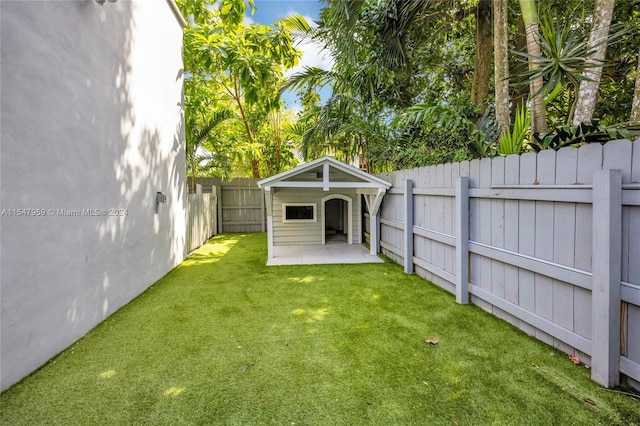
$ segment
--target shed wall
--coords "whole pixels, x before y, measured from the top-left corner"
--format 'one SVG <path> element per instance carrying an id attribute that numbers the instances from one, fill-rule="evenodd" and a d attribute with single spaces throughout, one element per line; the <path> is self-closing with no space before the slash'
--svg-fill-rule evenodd
<path id="1" fill-rule="evenodd" d="M 351 237 L 351 243 L 357 244 L 361 242 L 361 212 L 361 196 L 354 190 L 338 190 L 324 191 L 319 188 L 276 188 L 273 195 L 273 236 L 274 246 L 301 245 L 317 245 L 322 244 L 323 223 L 322 210 L 322 199 L 330 195 L 341 194 L 352 199 L 352 217 L 353 227 Z M 283 224 L 283 203 L 315 203 L 317 207 L 317 222 L 294 223 L 288 222 Z"/>

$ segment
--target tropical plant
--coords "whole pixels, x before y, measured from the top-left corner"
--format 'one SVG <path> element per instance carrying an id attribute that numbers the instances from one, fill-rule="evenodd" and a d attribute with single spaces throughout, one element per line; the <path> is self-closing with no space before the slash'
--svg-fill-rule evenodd
<path id="1" fill-rule="evenodd" d="M 526 107 L 523 108 L 518 106 L 516 110 L 515 118 L 513 126 L 511 130 L 505 129 L 501 135 L 498 147 L 498 154 L 503 155 L 520 154 L 523 150 L 525 146 L 525 140 L 530 128 L 531 122 L 530 116 Z"/>
<path id="2" fill-rule="evenodd" d="M 563 147 L 568 146 L 586 143 L 605 143 L 611 140 L 622 139 L 634 139 L 640 136 L 640 125 L 630 125 L 627 123 L 611 126 L 600 125 L 599 120 L 582 121 L 579 125 L 568 125 L 560 126 L 553 130 L 545 133 L 533 133 L 532 139 L 529 143 L 530 147 L 537 152 L 544 149 L 552 149 L 557 150 Z"/>
<path id="3" fill-rule="evenodd" d="M 191 192 L 195 193 L 195 179 L 201 173 L 206 173 L 216 168 L 219 175 L 224 175 L 230 172 L 231 164 L 228 156 L 207 150 L 203 146 L 213 138 L 212 133 L 220 124 L 234 116 L 233 112 L 226 109 L 214 111 L 202 125 L 193 115 L 187 115 L 186 136 L 186 157 L 187 169 L 191 176 Z"/>
<path id="4" fill-rule="evenodd" d="M 492 157 L 496 155 L 497 151 L 496 142 L 500 134 L 500 130 L 495 120 L 495 113 L 493 108 L 488 108 L 477 123 L 454 110 L 440 105 L 430 105 L 422 103 L 412 106 L 394 120 L 392 124 L 399 129 L 424 126 L 428 124 L 430 128 L 446 132 L 449 136 L 449 141 L 451 145 L 458 135 L 464 135 L 465 144 L 452 152 L 447 161 L 452 161 L 454 156 L 458 159 L 464 158 L 459 148 L 464 148 L 469 158 Z"/>
<path id="5" fill-rule="evenodd" d="M 568 88 L 570 92 L 569 97 L 573 99 L 566 119 L 567 123 L 571 123 L 577 100 L 576 94 L 579 87 L 579 81 L 587 78 L 583 73 L 585 68 L 603 65 L 586 61 L 595 49 L 588 44 L 584 36 L 573 30 L 566 24 L 561 29 L 558 23 L 554 23 L 550 18 L 546 17 L 541 21 L 539 43 L 541 50 L 541 55 L 537 56 L 522 52 L 512 52 L 524 58 L 537 66 L 521 74 L 528 78 L 523 83 L 528 84 L 537 79 L 544 79 L 545 83 L 539 88 L 539 92 L 532 95 L 536 96 L 542 94 L 547 95 L 554 92 L 559 93 L 557 88 Z"/>
<path id="6" fill-rule="evenodd" d="M 244 133 L 244 141 L 226 145 L 234 150 L 234 157 L 241 157 L 250 164 L 250 173 L 258 178 L 263 170 L 279 169 L 287 163 L 280 161 L 287 156 L 280 149 L 280 144 L 270 145 L 272 139 L 259 132 L 273 133 L 273 127 L 270 123 L 270 114 L 277 113 L 282 107 L 278 90 L 285 70 L 295 65 L 301 53 L 293 44 L 291 32 L 309 27 L 303 17 L 297 16 L 288 17 L 270 26 L 245 23 L 244 16 L 247 8 L 245 0 L 222 0 L 216 3 L 209 0 L 180 0 L 179 4 L 190 23 L 184 34 L 185 58 L 185 86 L 189 87 L 197 82 L 202 86 L 207 86 L 209 96 L 214 92 L 219 104 L 235 112 L 237 119 L 235 123 Z M 237 140 L 237 132 L 234 128 L 228 136 Z M 261 165 L 262 160 L 275 162 L 267 166 Z M 186 110 L 195 107 L 187 101 Z M 253 1 L 248 1 L 249 7 L 254 10 Z M 274 151 L 267 156 L 269 150 Z"/>
<path id="7" fill-rule="evenodd" d="M 541 20 L 540 28 L 541 32 L 539 40 L 542 56 L 535 56 L 521 52 L 513 52 L 518 56 L 526 58 L 536 64 L 537 68 L 527 71 L 521 74 L 529 78 L 524 83 L 528 83 L 537 78 L 544 78 L 545 84 L 539 89 L 546 97 L 546 103 L 552 102 L 558 95 L 563 94 L 569 100 L 570 106 L 565 119 L 567 124 L 573 122 L 574 114 L 578 101 L 578 93 L 580 82 L 591 79 L 585 72 L 591 68 L 601 68 L 607 65 L 602 61 L 593 60 L 593 53 L 598 46 L 592 45 L 586 38 L 568 24 L 561 27 L 558 22 L 553 22 L 551 18 L 546 17 Z M 612 43 L 627 32 L 622 29 L 601 40 L 600 44 Z"/>

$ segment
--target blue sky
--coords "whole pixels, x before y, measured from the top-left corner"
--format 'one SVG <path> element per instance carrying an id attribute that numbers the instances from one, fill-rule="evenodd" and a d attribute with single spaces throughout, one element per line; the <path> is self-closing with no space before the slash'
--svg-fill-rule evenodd
<path id="1" fill-rule="evenodd" d="M 322 4 L 316 0 L 256 0 L 255 3 L 257 10 L 252 19 L 256 22 L 264 24 L 271 24 L 283 17 L 296 13 L 314 19 L 318 19 Z"/>
<path id="2" fill-rule="evenodd" d="M 255 0 L 256 11 L 252 17 L 249 10 L 247 11 L 246 21 L 269 25 L 288 15 L 296 14 L 303 15 L 311 25 L 313 20 L 318 19 L 322 4 L 317 0 Z M 318 66 L 324 69 L 331 69 L 331 61 L 327 54 L 322 52 L 318 45 L 308 44 L 301 44 L 296 47 L 304 52 L 298 66 L 288 72 L 289 75 L 294 74 L 302 69 L 303 66 Z M 295 94 L 287 92 L 283 94 L 283 99 L 288 108 L 295 110 L 299 108 L 299 103 Z M 327 87 L 320 92 L 323 99 L 327 98 L 330 92 Z"/>

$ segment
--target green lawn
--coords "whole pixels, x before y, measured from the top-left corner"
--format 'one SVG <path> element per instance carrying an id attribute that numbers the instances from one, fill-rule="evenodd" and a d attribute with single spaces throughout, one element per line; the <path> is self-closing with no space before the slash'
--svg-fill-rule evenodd
<path id="1" fill-rule="evenodd" d="M 477 307 L 457 305 L 453 296 L 416 276 L 408 276 L 395 264 L 334 265 L 266 267 L 266 234 L 217 236 L 148 290 L 34 374 L 0 395 L 0 425 L 83 424 L 172 424 L 377 425 L 484 424 L 537 425 L 640 424 L 640 399 L 602 388 L 590 381 L 590 371 L 569 361 L 567 356 L 537 341 Z M 427 345 L 424 339 L 438 339 L 438 345 Z"/>

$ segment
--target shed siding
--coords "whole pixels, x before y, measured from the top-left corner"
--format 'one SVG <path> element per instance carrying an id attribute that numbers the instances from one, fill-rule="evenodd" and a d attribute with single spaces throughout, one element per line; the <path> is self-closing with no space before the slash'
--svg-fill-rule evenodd
<path id="1" fill-rule="evenodd" d="M 274 246 L 301 245 L 317 245 L 322 244 L 322 238 L 324 218 L 322 216 L 322 198 L 335 194 L 343 195 L 352 199 L 352 218 L 353 224 L 351 242 L 357 244 L 361 242 L 360 214 L 361 210 L 360 195 L 353 189 L 324 191 L 319 188 L 276 188 L 273 194 L 273 236 Z M 317 222 L 292 223 L 283 223 L 283 203 L 315 203 L 317 207 Z"/>

